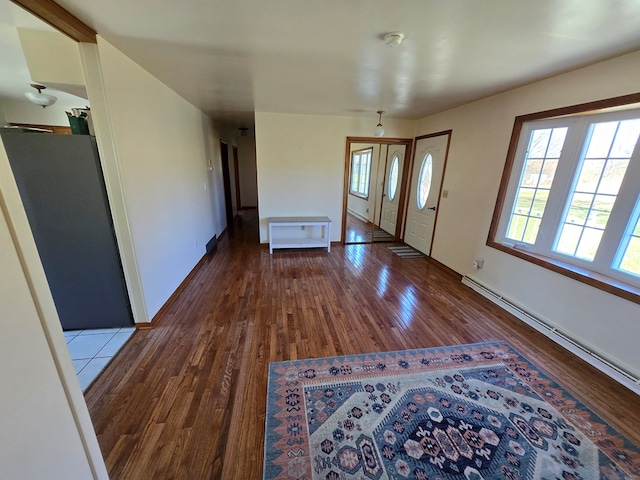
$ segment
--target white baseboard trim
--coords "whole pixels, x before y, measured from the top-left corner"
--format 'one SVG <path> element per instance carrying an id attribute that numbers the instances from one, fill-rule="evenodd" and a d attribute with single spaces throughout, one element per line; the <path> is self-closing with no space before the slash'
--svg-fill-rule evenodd
<path id="1" fill-rule="evenodd" d="M 347 209 L 348 213 L 363 221 L 364 222 L 368 223 L 369 221 L 369 219 L 354 211 L 350 209 Z"/>
<path id="2" fill-rule="evenodd" d="M 627 387 L 640 396 L 640 377 L 627 370 L 582 344 L 573 337 L 554 326 L 536 317 L 512 302 L 493 291 L 470 277 L 464 276 L 461 282 L 468 286 L 506 311 L 512 314 L 527 324 L 598 369 L 619 383 Z"/>

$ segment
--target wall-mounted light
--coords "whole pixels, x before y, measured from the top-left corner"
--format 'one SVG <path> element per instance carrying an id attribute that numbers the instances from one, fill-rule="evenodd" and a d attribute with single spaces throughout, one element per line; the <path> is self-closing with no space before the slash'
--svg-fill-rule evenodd
<path id="1" fill-rule="evenodd" d="M 32 87 L 37 90 L 37 93 L 29 91 L 25 93 L 25 95 L 29 101 L 44 108 L 53 105 L 57 101 L 57 97 L 47 94 L 41 93 L 42 90 L 46 89 L 46 87 L 42 85 L 36 84 L 31 84 L 31 88 Z"/>
<path id="2" fill-rule="evenodd" d="M 378 137 L 382 137 L 383 136 L 385 131 L 383 126 L 381 123 L 381 116 L 386 112 L 379 110 L 381 111 L 377 111 L 377 112 L 379 116 L 379 121 L 377 125 L 374 130 L 374 136 Z"/>

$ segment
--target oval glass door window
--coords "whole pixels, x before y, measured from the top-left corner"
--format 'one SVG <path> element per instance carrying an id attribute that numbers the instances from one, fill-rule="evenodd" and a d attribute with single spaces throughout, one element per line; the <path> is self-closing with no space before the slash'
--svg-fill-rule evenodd
<path id="1" fill-rule="evenodd" d="M 399 158 L 397 154 L 393 155 L 389 176 L 388 193 L 389 201 L 393 201 L 395 197 L 397 190 L 398 179 L 399 165 Z"/>
<path id="2" fill-rule="evenodd" d="M 423 160 L 418 180 L 417 205 L 421 211 L 426 205 L 430 190 L 432 179 L 432 163 L 433 161 L 431 153 L 427 153 Z"/>

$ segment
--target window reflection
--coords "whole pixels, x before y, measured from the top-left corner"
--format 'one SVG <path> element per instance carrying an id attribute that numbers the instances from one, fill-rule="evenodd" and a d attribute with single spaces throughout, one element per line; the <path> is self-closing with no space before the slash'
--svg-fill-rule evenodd
<path id="1" fill-rule="evenodd" d="M 415 292 L 415 288 L 412 286 L 408 286 L 401 295 L 400 300 L 400 317 L 405 327 L 409 327 L 413 319 L 413 314 L 414 308 L 417 304 L 417 300 Z"/>
<path id="2" fill-rule="evenodd" d="M 378 276 L 378 285 L 377 289 L 380 297 L 383 297 L 386 292 L 388 284 L 389 276 L 388 268 L 385 264 L 380 272 Z"/>
<path id="3" fill-rule="evenodd" d="M 347 258 L 358 270 L 361 270 L 364 265 L 365 253 L 365 245 L 359 245 L 346 245 L 345 251 Z"/>

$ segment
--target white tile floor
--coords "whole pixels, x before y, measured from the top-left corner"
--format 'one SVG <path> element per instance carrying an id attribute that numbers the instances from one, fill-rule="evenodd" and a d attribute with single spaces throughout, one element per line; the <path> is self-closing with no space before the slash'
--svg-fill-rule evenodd
<path id="1" fill-rule="evenodd" d="M 65 331 L 64 333 L 81 388 L 84 392 L 91 384 L 135 331 L 135 327 L 125 327 L 121 328 Z"/>

